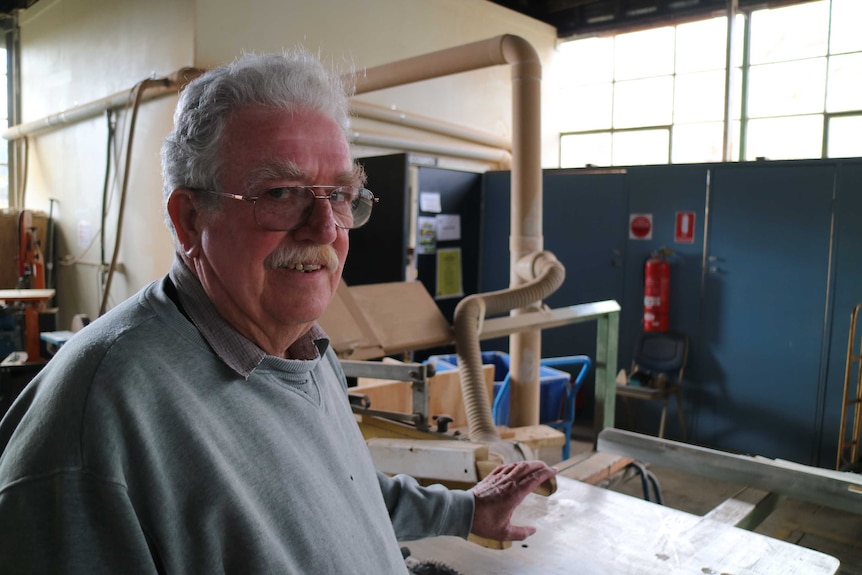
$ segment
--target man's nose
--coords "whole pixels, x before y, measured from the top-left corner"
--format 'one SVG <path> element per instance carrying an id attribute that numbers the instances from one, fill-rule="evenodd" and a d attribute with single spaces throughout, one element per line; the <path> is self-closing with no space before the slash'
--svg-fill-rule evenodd
<path id="1" fill-rule="evenodd" d="M 328 198 L 316 197 L 309 208 L 308 216 L 301 226 L 295 230 L 298 239 L 312 239 L 318 243 L 325 244 L 332 243 L 337 236 L 337 231 L 336 222 L 331 204 Z"/>

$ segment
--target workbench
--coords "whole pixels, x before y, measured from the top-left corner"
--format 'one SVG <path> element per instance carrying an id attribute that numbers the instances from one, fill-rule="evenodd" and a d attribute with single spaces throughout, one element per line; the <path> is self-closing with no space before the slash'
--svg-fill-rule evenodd
<path id="1" fill-rule="evenodd" d="M 557 575 L 623 575 L 818 575 L 835 574 L 840 566 L 837 559 L 819 552 L 738 528 L 710 518 L 694 515 L 564 477 L 558 477 L 558 491 L 547 498 L 531 494 L 515 512 L 513 523 L 537 526 L 537 532 L 523 542 L 514 542 L 508 549 L 492 550 L 454 537 L 440 537 L 405 543 L 414 559 L 441 561 L 465 575 Z"/>

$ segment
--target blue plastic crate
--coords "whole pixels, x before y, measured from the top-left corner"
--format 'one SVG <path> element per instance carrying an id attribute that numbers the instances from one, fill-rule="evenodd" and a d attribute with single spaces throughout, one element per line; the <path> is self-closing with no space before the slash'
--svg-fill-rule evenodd
<path id="1" fill-rule="evenodd" d="M 562 416 L 563 403 L 565 395 L 565 386 L 571 376 L 567 373 L 550 367 L 540 366 L 540 422 L 544 423 L 559 420 Z M 504 352 L 494 351 L 481 353 L 483 365 L 493 365 L 495 369 L 494 382 L 494 393 L 495 399 L 510 369 L 510 355 Z M 456 354 L 432 356 L 427 360 L 440 372 L 458 369 L 458 359 Z M 500 405 L 495 418 L 495 425 L 508 425 L 509 417 L 509 394 L 507 389 L 504 396 L 500 398 Z"/>

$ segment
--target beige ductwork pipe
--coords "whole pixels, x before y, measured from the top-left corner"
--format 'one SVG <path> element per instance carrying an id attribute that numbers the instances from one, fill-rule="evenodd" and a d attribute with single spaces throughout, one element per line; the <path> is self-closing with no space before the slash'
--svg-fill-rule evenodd
<path id="1" fill-rule="evenodd" d="M 518 274 L 519 263 L 527 256 L 541 252 L 543 248 L 542 219 L 541 128 L 541 62 L 534 48 L 525 39 L 511 35 L 497 37 L 368 69 L 352 76 L 358 94 L 498 65 L 509 65 L 511 69 L 513 96 L 512 185 L 511 189 L 512 203 L 510 230 L 510 258 L 511 264 L 510 289 L 522 312 L 536 308 L 541 303 L 517 288 L 527 281 Z M 510 369 L 511 397 L 510 424 L 515 426 L 531 425 L 539 423 L 539 370 L 541 354 L 539 330 L 511 335 L 510 346 L 511 356 Z M 470 421 L 471 430 L 478 429 L 476 440 L 493 442 L 496 435 L 486 398 L 483 407 L 478 405 L 483 394 L 465 388 L 464 398 L 469 412 L 475 412 Z M 487 309 L 486 304 L 467 303 L 463 321 L 481 321 Z M 556 283 L 545 271 L 539 283 Z M 505 291 L 494 294 L 495 308 L 500 298 L 507 299 Z M 462 376 L 471 370 L 470 366 L 460 365 Z M 555 259 L 551 266 L 562 272 L 562 266 Z M 478 330 L 466 329 L 463 333 L 472 333 L 477 339 Z M 458 341 L 459 349 L 472 344 Z"/>
<path id="2" fill-rule="evenodd" d="M 85 120 L 95 117 L 110 109 L 119 109 L 129 107 L 134 99 L 133 94 L 135 87 L 127 91 L 124 91 L 29 122 L 10 127 L 2 132 L 2 137 L 7 140 L 14 140 L 25 137 L 44 133 Z M 163 78 L 153 78 L 142 81 L 141 85 L 145 85 L 146 89 L 141 97 L 141 101 L 147 101 L 168 95 L 175 94 L 193 79 L 203 73 L 199 68 L 182 68 Z"/>

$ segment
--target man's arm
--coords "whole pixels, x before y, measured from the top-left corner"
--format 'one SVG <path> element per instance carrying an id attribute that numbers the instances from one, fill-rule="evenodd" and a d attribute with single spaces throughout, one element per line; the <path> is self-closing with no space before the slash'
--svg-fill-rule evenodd
<path id="1" fill-rule="evenodd" d="M 27 573 L 107 573 L 152 574 L 159 572 L 140 524 L 122 486 L 90 477 L 78 470 L 66 470 L 39 478 L 22 479 L 0 491 L 0 573 L 8 574 Z"/>
<path id="2" fill-rule="evenodd" d="M 466 538 L 471 532 L 479 536 L 499 541 L 523 540 L 534 532 L 536 528 L 528 526 L 513 526 L 510 521 L 513 512 L 526 496 L 547 480 L 556 475 L 556 470 L 539 461 L 528 461 L 504 465 L 497 468 L 468 491 L 450 490 L 438 485 L 423 488 L 411 477 L 404 475 L 390 477 L 378 472 L 378 478 L 397 537 L 401 542 L 439 535 L 450 535 Z"/>

